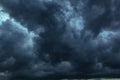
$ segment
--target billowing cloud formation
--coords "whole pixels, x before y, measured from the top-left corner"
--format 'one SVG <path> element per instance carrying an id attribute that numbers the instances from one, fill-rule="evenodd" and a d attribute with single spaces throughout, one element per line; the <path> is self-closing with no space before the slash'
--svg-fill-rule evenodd
<path id="1" fill-rule="evenodd" d="M 36 56 L 33 54 L 34 50 L 33 51 L 34 47 L 34 38 L 38 36 L 35 33 L 28 31 L 28 29 L 23 26 L 19 23 L 17 22 L 12 18 L 5 12 L 1 11 L 0 18 L 1 16 L 0 33 L 0 42 L 1 46 L 0 44 L 1 57 L 0 61 L 2 62 L 1 65 L 1 67 L 3 62 L 3 64 L 6 63 L 6 67 L 9 67 L 8 63 L 9 64 L 10 64 L 9 59 L 9 57 L 11 61 L 11 58 L 13 62 L 14 60 L 14 63 L 20 63 L 20 65 L 18 64 L 14 64 L 17 66 L 23 66 L 21 65 L 22 63 L 27 64 L 25 63 L 29 61 L 27 60 L 30 60 Z M 8 61 L 8 62 L 5 61 L 9 60 Z M 13 63 L 12 61 L 11 63 Z M 3 68 L 5 68 L 4 66 Z"/>
<path id="2" fill-rule="evenodd" d="M 44 77 L 55 75 L 55 76 L 60 75 L 73 75 L 90 75 L 88 74 L 98 75 L 102 74 L 103 76 L 109 74 L 118 74 L 120 69 L 120 58 L 119 60 L 120 52 L 119 45 L 120 41 L 119 30 L 119 2 L 118 0 L 112 1 L 114 0 L 107 0 L 103 1 L 97 0 L 68 0 L 63 1 L 59 0 L 10 0 L 12 1 L 6 0 L 0 0 L 0 6 L 1 4 L 0 13 L 0 52 L 1 70 L 5 71 L 7 70 L 16 76 L 23 75 L 23 76 Z"/>

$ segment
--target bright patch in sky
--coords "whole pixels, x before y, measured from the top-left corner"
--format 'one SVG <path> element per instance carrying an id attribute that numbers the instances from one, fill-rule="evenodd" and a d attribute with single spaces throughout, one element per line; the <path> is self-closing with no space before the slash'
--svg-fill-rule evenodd
<path id="1" fill-rule="evenodd" d="M 84 25 L 84 21 L 82 17 L 74 17 L 76 18 L 72 18 L 70 21 L 70 26 L 76 30 L 77 31 L 81 31 L 83 29 Z"/>
<path id="2" fill-rule="evenodd" d="M 6 13 L 2 11 L 2 8 L 0 8 L 0 25 L 4 22 L 10 18 L 9 14 Z"/>
<path id="3" fill-rule="evenodd" d="M 106 43 L 110 41 L 112 38 L 118 34 L 118 32 L 110 31 L 102 31 L 98 36 L 99 39 Z"/>
<path id="4" fill-rule="evenodd" d="M 74 11 L 74 10 L 70 2 L 66 0 L 64 2 L 64 4 L 60 5 L 64 8 L 60 10 L 63 12 L 65 19 L 65 20 L 69 20 L 69 18 L 73 15 Z"/>

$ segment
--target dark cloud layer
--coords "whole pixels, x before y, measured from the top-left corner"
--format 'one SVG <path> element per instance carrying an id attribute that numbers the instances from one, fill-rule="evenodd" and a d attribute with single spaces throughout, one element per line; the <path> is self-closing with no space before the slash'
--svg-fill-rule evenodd
<path id="1" fill-rule="evenodd" d="M 85 75 L 94 76 L 92 75 L 99 76 L 101 73 L 103 76 L 108 74 L 118 74 L 120 69 L 120 53 L 119 42 L 120 44 L 119 28 L 120 24 L 119 23 L 119 7 L 120 1 L 118 0 L 76 0 L 78 1 L 72 0 L 63 0 L 65 1 L 57 0 L 0 0 L 0 71 L 8 71 L 11 75 L 11 77 L 22 76 L 31 77 L 39 77 L 41 78 L 54 75 L 55 76 L 62 75 L 59 77 L 63 77 L 68 75 L 81 75 L 81 77 Z"/>

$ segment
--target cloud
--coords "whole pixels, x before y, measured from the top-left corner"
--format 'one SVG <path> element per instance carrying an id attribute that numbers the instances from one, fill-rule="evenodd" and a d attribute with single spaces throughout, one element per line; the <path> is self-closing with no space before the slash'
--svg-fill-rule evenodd
<path id="1" fill-rule="evenodd" d="M 56 0 L 14 0 L 10 1 L 6 0 L 0 0 L 1 7 L 0 10 L 0 45 L 0 57 L 3 56 L 3 58 L 0 58 L 1 64 L 6 65 L 6 64 L 11 65 L 17 64 L 16 70 L 15 74 L 19 75 L 19 74 L 35 76 L 40 76 L 40 77 L 58 74 L 66 74 L 75 72 L 77 74 L 90 74 L 90 73 L 94 74 L 99 75 L 99 73 L 107 74 L 107 72 L 115 72 L 120 69 L 119 58 L 120 52 L 119 45 L 120 41 L 119 30 L 119 19 L 115 16 L 120 16 L 116 13 L 120 13 L 117 10 L 119 6 L 114 4 L 118 3 L 116 1 L 111 6 L 111 1 L 105 0 L 107 1 L 89 0 L 84 1 L 82 0 L 77 1 L 71 0 L 64 1 Z M 10 59 L 12 64 L 8 64 Z M 20 65 L 25 65 L 23 64 L 28 64 L 23 67 Z M 113 12 L 113 7 L 115 8 Z"/>
<path id="2" fill-rule="evenodd" d="M 10 17 L 8 13 L 1 11 L 2 14 L 0 16 L 4 18 L 2 19 L 1 17 L 0 34 L 0 42 L 1 46 L 0 44 L 1 60 L 0 58 L 1 65 L 4 65 L 3 68 L 10 65 L 13 65 L 10 69 L 15 65 L 20 64 L 18 63 L 23 63 L 23 65 L 27 65 L 26 64 L 26 62 L 29 63 L 29 61 L 35 58 L 34 49 L 34 44 L 35 46 L 34 40 L 35 36 L 36 38 L 37 36 L 34 32 L 28 31 L 28 29 L 20 24 L 20 23 L 16 21 L 12 18 Z M 10 64 L 9 60 L 12 60 Z M 21 66 L 22 66 L 22 65 L 18 65 Z M 2 71 L 2 68 L 1 69 Z"/>

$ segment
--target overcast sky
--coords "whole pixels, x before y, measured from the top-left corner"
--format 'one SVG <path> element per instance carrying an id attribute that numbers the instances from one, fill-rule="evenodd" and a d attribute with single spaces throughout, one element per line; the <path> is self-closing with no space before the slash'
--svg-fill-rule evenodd
<path id="1" fill-rule="evenodd" d="M 40 77 L 46 77 L 52 75 L 79 75 L 84 74 L 86 75 L 91 74 L 96 75 L 103 74 L 107 74 L 111 73 L 116 74 L 120 73 L 120 45 L 119 47 L 120 41 L 120 7 L 119 9 L 120 1 L 118 0 L 62 0 L 6 0 L 0 0 L 0 72 L 8 71 L 12 77 L 21 75 L 25 76 Z"/>

